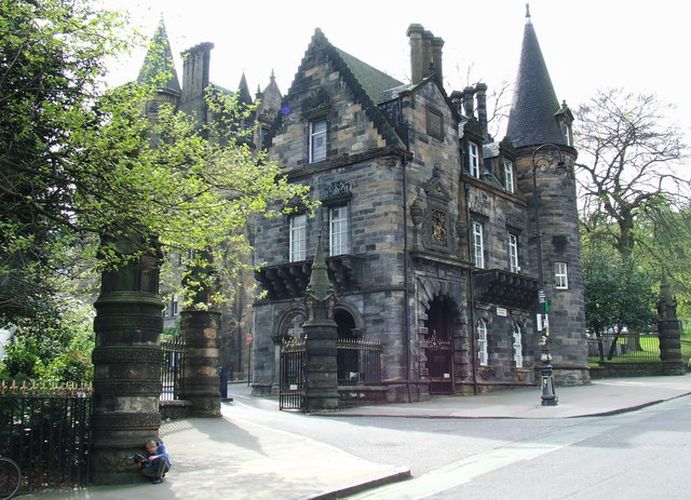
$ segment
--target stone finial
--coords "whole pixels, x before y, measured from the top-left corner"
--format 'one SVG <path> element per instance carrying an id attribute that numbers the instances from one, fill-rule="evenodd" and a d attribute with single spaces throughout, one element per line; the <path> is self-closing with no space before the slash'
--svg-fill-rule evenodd
<path id="1" fill-rule="evenodd" d="M 676 311 L 676 307 L 677 303 L 671 292 L 667 274 L 663 272 L 660 288 L 660 292 L 657 303 L 657 308 L 660 319 L 670 319 L 677 320 Z"/>
<path id="2" fill-rule="evenodd" d="M 531 15 L 530 12 L 529 3 L 527 3 L 525 4 L 526 8 L 526 14 L 525 16 L 527 21 L 525 22 L 530 22 Z"/>
<path id="3" fill-rule="evenodd" d="M 334 290 L 328 276 L 327 267 L 324 255 L 322 241 L 322 235 L 320 231 L 317 237 L 317 242 L 314 259 L 311 271 L 310 280 L 305 293 L 318 301 L 324 301 L 329 297 L 334 295 Z"/>

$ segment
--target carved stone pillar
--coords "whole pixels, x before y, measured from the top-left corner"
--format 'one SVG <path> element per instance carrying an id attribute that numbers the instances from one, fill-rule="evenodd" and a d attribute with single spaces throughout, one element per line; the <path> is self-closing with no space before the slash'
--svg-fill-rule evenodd
<path id="1" fill-rule="evenodd" d="M 181 330 L 186 343 L 185 361 L 183 370 L 182 387 L 182 398 L 192 403 L 192 417 L 220 417 L 219 366 L 219 345 L 218 336 L 220 329 L 220 312 L 213 310 L 183 310 L 181 314 Z"/>
<path id="2" fill-rule="evenodd" d="M 217 285 L 213 271 L 213 259 L 210 252 L 203 252 L 196 263 L 189 269 L 188 284 L 192 283 L 193 304 L 181 312 L 181 331 L 186 344 L 186 349 L 182 380 L 182 398 L 192 403 L 191 417 L 220 417 L 219 364 L 219 352 L 220 312 L 213 307 L 211 296 Z"/>
<path id="3" fill-rule="evenodd" d="M 658 315 L 658 329 L 660 349 L 660 358 L 663 363 L 663 370 L 665 374 L 672 375 L 683 375 L 686 371 L 681 355 L 680 332 L 680 327 L 678 319 L 676 315 L 676 300 L 671 294 L 669 285 L 664 274 L 660 289 L 660 293 L 657 304 Z"/>
<path id="4" fill-rule="evenodd" d="M 307 315 L 307 320 L 303 325 L 305 336 L 306 362 L 305 373 L 305 405 L 307 411 L 336 409 L 339 405 L 338 383 L 337 376 L 337 326 L 333 318 L 335 299 L 334 291 L 328 277 L 327 268 L 322 247 L 320 234 L 317 240 L 317 247 L 311 273 L 310 282 L 307 286 L 305 300 Z"/>
<path id="5" fill-rule="evenodd" d="M 140 481 L 141 477 L 128 457 L 137 452 L 141 452 L 145 441 L 157 437 L 160 424 L 159 401 L 161 390 L 161 374 L 162 353 L 160 347 L 160 336 L 162 329 L 162 303 L 158 294 L 159 256 L 145 254 L 137 261 L 129 263 L 120 269 L 103 273 L 100 297 L 94 303 L 97 313 L 94 323 L 96 343 L 92 357 L 94 365 L 92 433 L 93 437 L 91 465 L 94 484 L 119 484 Z"/>

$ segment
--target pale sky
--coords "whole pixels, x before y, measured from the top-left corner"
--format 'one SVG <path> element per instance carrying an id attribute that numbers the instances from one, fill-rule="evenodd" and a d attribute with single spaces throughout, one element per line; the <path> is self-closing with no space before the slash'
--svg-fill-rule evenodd
<path id="1" fill-rule="evenodd" d="M 243 70 L 253 95 L 258 85 L 265 87 L 273 68 L 282 94 L 287 92 L 315 28 L 320 27 L 333 45 L 404 82 L 408 82 L 410 74 L 409 49 L 406 31 L 409 24 L 418 23 L 445 40 L 443 59 L 445 85 L 448 92 L 482 80 L 493 90 L 506 81 L 512 84 L 516 74 L 525 20 L 525 0 L 438 1 L 434 0 L 351 0 L 336 2 L 324 0 L 265 0 L 258 2 L 242 2 L 199 0 L 102 0 L 107 7 L 130 11 L 133 23 L 149 36 L 153 35 L 158 19 L 163 15 L 180 76 L 181 61 L 180 52 L 198 43 L 208 41 L 216 44 L 211 56 L 211 81 L 230 89 L 236 89 Z M 559 100 L 565 100 L 574 109 L 601 88 L 621 86 L 632 92 L 655 92 L 662 101 L 678 106 L 672 118 L 686 131 L 691 144 L 691 93 L 688 89 L 691 72 L 687 50 L 691 48 L 690 7 L 684 1 L 534 0 L 530 2 L 532 20 Z M 136 50 L 128 61 L 121 61 L 109 80 L 118 85 L 136 77 L 145 52 Z"/>

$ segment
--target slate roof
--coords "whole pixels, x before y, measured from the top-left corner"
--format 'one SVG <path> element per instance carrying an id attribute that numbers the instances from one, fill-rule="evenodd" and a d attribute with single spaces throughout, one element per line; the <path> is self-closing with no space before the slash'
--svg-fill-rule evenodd
<path id="1" fill-rule="evenodd" d="M 532 23 L 529 16 L 525 26 L 521 56 L 507 129 L 507 135 L 515 147 L 520 147 L 551 143 L 561 145 L 566 145 L 555 115 L 560 108 Z"/>
<path id="2" fill-rule="evenodd" d="M 177 94 L 181 93 L 181 89 L 175 68 L 171 49 L 163 18 L 159 22 L 156 32 L 153 37 L 138 76 L 137 82 L 142 83 L 149 83 L 158 75 L 165 73 L 167 78 L 160 90 L 166 90 Z"/>
<path id="3" fill-rule="evenodd" d="M 397 148 L 406 149 L 404 142 L 394 129 L 377 105 L 387 89 L 391 87 L 401 86 L 404 84 L 332 45 L 318 27 L 311 40 L 305 55 L 297 73 L 295 81 L 284 98 L 281 107 L 289 108 L 288 103 L 295 88 L 296 83 L 307 68 L 310 55 L 320 52 L 325 54 L 362 107 L 369 120 L 373 123 L 388 145 Z M 270 139 L 276 134 L 283 121 L 283 113 L 278 113 L 270 132 Z"/>
<path id="4" fill-rule="evenodd" d="M 336 47 L 334 47 L 337 52 L 349 68 L 364 90 L 375 104 L 381 103 L 386 91 L 395 87 L 399 87 L 405 84 L 360 60 Z"/>

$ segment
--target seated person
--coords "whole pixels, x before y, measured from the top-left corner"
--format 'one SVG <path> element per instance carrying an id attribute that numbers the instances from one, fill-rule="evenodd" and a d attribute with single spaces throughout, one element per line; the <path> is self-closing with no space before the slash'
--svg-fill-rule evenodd
<path id="1" fill-rule="evenodd" d="M 155 440 L 150 439 L 145 442 L 146 456 L 144 461 L 139 462 L 139 466 L 141 474 L 150 479 L 155 484 L 161 483 L 165 474 L 171 469 L 171 463 L 168 453 L 164 444 Z"/>

